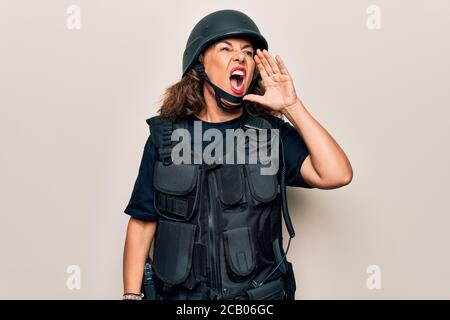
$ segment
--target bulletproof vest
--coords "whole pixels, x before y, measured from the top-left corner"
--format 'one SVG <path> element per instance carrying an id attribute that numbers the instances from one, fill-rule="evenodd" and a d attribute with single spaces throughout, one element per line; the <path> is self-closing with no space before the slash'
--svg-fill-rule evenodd
<path id="1" fill-rule="evenodd" d="M 278 190 L 279 184 L 277 175 L 263 175 L 260 170 L 261 164 L 226 164 L 194 164 L 174 164 L 171 158 L 171 152 L 175 142 L 171 138 L 172 132 L 179 127 L 187 130 L 188 120 L 183 119 L 172 122 L 156 116 L 147 120 L 157 156 L 154 168 L 153 180 L 154 190 L 154 206 L 160 218 L 158 222 L 153 247 L 153 265 L 158 293 L 168 295 L 181 292 L 204 299 L 294 299 L 295 281 L 291 265 L 284 256 L 282 233 L 281 203 L 282 199 Z M 271 124 L 265 119 L 246 114 L 243 123 L 243 130 L 272 129 Z"/>

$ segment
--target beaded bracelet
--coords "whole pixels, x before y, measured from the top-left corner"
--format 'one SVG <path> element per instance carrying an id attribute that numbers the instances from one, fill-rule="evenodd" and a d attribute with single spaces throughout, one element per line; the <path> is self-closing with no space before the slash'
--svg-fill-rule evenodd
<path id="1" fill-rule="evenodd" d="M 123 298 L 121 299 L 126 300 L 142 300 L 143 296 L 143 294 L 129 293 L 125 293 L 124 295 L 123 293 Z"/>

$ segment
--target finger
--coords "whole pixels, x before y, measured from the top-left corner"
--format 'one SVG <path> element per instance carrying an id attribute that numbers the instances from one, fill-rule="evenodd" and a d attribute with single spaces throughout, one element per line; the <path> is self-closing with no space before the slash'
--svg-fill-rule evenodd
<path id="1" fill-rule="evenodd" d="M 263 50 L 263 53 L 272 69 L 274 72 L 275 73 L 281 73 L 276 62 L 271 55 L 267 50 Z"/>
<path id="2" fill-rule="evenodd" d="M 259 56 L 255 56 L 255 61 L 257 65 L 258 70 L 261 75 L 261 77 L 263 80 L 267 80 L 269 77 L 269 76 L 266 71 L 263 65 Z"/>
<path id="3" fill-rule="evenodd" d="M 256 62 L 257 60 L 257 65 L 258 71 L 261 76 L 261 78 L 265 84 L 270 78 L 263 65 L 260 58 L 256 56 L 255 59 Z"/>
<path id="4" fill-rule="evenodd" d="M 271 67 L 262 51 L 258 49 L 257 53 L 259 58 L 267 73 L 269 77 L 273 75 L 274 73 Z"/>
<path id="5" fill-rule="evenodd" d="M 280 56 L 277 56 L 275 57 L 278 63 L 280 70 L 282 74 L 289 75 L 289 73 L 283 61 Z"/>
<path id="6" fill-rule="evenodd" d="M 253 102 L 260 104 L 264 101 L 263 96 L 252 94 L 248 94 L 243 97 L 243 100 Z"/>

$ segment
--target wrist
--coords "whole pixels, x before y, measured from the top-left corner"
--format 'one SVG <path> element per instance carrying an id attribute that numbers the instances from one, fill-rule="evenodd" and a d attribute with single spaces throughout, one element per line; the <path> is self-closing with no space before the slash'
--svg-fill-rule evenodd
<path id="1" fill-rule="evenodd" d="M 303 105 L 298 97 L 295 102 L 292 104 L 285 107 L 281 109 L 281 112 L 286 116 L 288 116 L 290 113 L 291 115 L 293 111 L 297 110 L 303 106 Z"/>

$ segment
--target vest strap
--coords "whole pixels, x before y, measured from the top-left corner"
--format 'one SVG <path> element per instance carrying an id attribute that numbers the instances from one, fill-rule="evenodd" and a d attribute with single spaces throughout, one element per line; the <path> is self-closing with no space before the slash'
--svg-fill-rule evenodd
<path id="1" fill-rule="evenodd" d="M 187 119 L 182 119 L 178 121 L 174 122 L 166 119 L 163 119 L 159 116 L 155 116 L 146 120 L 146 121 L 150 127 L 150 133 L 154 142 L 158 159 L 165 165 L 169 165 L 172 164 L 171 154 L 174 143 L 171 138 L 173 131 L 177 128 L 183 128 L 187 129 Z"/>

